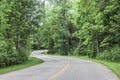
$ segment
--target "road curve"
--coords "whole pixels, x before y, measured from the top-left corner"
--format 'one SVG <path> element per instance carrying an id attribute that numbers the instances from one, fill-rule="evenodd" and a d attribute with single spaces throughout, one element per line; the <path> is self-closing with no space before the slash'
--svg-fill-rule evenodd
<path id="1" fill-rule="evenodd" d="M 41 54 L 44 51 L 34 51 L 32 54 L 32 56 L 43 59 L 45 62 L 41 64 L 24 69 L 20 70 L 5 74 L 1 75 L 0 76 L 0 80 L 118 80 L 118 79 L 110 70 L 103 66 L 97 63 L 91 62 L 86 60 L 82 60 L 78 59 L 70 58 L 63 57 L 53 56 Z"/>

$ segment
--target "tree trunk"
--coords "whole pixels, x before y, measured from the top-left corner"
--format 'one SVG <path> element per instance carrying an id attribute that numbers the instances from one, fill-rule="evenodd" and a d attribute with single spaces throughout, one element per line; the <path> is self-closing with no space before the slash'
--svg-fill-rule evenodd
<path id="1" fill-rule="evenodd" d="M 16 49 L 18 53 L 19 55 L 20 53 L 20 38 L 19 31 L 19 27 L 17 27 L 16 32 Z"/>
<path id="2" fill-rule="evenodd" d="M 98 39 L 96 39 L 96 45 L 97 55 L 99 52 L 99 46 Z"/>
<path id="3" fill-rule="evenodd" d="M 19 54 L 20 54 L 20 44 L 19 39 L 19 35 L 17 33 L 16 38 L 16 49 Z"/>
<path id="4" fill-rule="evenodd" d="M 97 55 L 99 52 L 99 47 L 98 36 L 98 32 L 96 32 L 96 47 Z"/>

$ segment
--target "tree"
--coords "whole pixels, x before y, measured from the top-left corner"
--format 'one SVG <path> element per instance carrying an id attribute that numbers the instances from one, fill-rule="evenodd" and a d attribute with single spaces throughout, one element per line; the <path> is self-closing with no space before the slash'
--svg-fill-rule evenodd
<path id="1" fill-rule="evenodd" d="M 68 25 L 69 25 L 68 22 L 69 22 L 67 16 L 69 15 L 66 15 L 70 12 L 68 12 L 70 7 L 69 7 L 68 3 L 69 5 L 69 1 L 66 0 L 62 1 L 64 0 L 60 1 L 62 0 L 59 0 L 55 1 L 50 1 L 51 6 L 52 5 L 51 9 L 48 10 L 47 15 L 45 21 L 46 19 L 46 23 L 44 23 L 42 27 L 40 29 L 40 34 L 42 37 L 41 39 L 46 39 L 41 41 L 45 42 L 45 43 L 42 44 L 44 45 L 46 42 L 48 46 L 47 48 L 49 48 L 49 52 L 52 53 L 59 53 L 63 55 L 67 55 L 69 52 L 70 51 L 69 46 L 69 42 L 70 34 L 69 29 L 70 29 Z M 47 34 L 45 35 L 43 36 L 43 34 Z M 46 35 L 47 37 L 47 38 L 45 37 Z M 46 41 L 47 41 L 49 42 L 47 43 Z M 54 52 L 55 51 L 57 52 Z"/>
<path id="2" fill-rule="evenodd" d="M 31 44 L 31 41 L 32 35 L 35 31 L 36 28 L 34 24 L 33 25 L 33 21 L 35 21 L 34 16 L 35 18 L 37 7 L 36 9 L 37 3 L 37 1 L 31 0 L 22 0 L 24 1 L 14 0 L 9 1 L 7 0 L 2 0 L 0 4 L 1 9 L 1 13 L 0 14 L 1 14 L 0 19 L 1 17 L 0 23 L 1 27 L 0 25 L 1 30 L 0 35 L 1 35 L 0 38 L 1 43 L 2 41 L 1 47 L 3 47 L 4 48 L 0 48 L 1 52 L 0 50 L 1 54 L 0 57 L 2 57 L 0 61 L 2 61 L 0 65 L 4 64 L 5 65 L 10 65 L 14 63 L 17 64 L 15 63 L 20 63 L 26 61 L 28 58 L 31 47 L 30 48 Z M 13 58 L 15 59 L 12 59 Z"/>
<path id="3" fill-rule="evenodd" d="M 100 52 L 100 35 L 104 30 L 103 22 L 102 17 L 103 19 L 103 14 L 97 9 L 99 9 L 97 5 L 97 2 L 93 0 L 93 1 L 86 0 L 84 1 L 80 0 L 77 2 L 76 11 L 76 16 L 74 16 L 75 21 L 74 22 L 78 29 L 74 34 L 74 36 L 78 37 L 80 42 L 79 43 L 78 48 L 81 44 L 82 47 L 84 44 L 84 48 L 83 46 L 85 52 L 83 52 L 89 55 L 89 56 L 94 57 L 97 55 L 95 54 Z"/>

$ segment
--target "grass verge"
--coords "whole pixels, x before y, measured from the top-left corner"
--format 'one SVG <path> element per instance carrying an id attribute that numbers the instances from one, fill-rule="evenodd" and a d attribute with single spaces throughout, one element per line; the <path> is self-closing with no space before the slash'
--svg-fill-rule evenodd
<path id="1" fill-rule="evenodd" d="M 34 65 L 39 64 L 43 62 L 43 60 L 32 57 L 30 57 L 29 60 L 21 64 L 10 66 L 4 68 L 0 68 L 0 74 L 4 74 L 7 73 L 18 70 L 29 67 Z"/>
<path id="2" fill-rule="evenodd" d="M 116 74 L 119 79 L 120 80 L 120 63 L 118 62 L 113 62 L 102 60 L 91 59 L 86 56 L 80 56 L 82 57 L 76 56 L 69 56 L 73 58 L 78 58 L 88 60 L 102 64 L 107 67 L 114 73 Z"/>

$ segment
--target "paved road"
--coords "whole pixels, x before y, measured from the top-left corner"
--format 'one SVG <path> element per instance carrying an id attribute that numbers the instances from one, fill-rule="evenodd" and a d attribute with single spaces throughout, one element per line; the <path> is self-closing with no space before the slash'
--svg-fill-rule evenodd
<path id="1" fill-rule="evenodd" d="M 72 58 L 60 57 L 56 56 L 44 55 L 40 53 L 44 51 L 34 51 L 32 54 L 32 56 L 36 56 L 35 57 L 43 59 L 45 62 L 41 64 L 31 67 L 27 68 L 22 70 L 16 71 L 2 75 L 0 75 L 0 80 L 118 80 L 116 76 L 109 70 L 105 67 L 97 63 L 92 62 L 85 60 L 76 59 Z"/>

